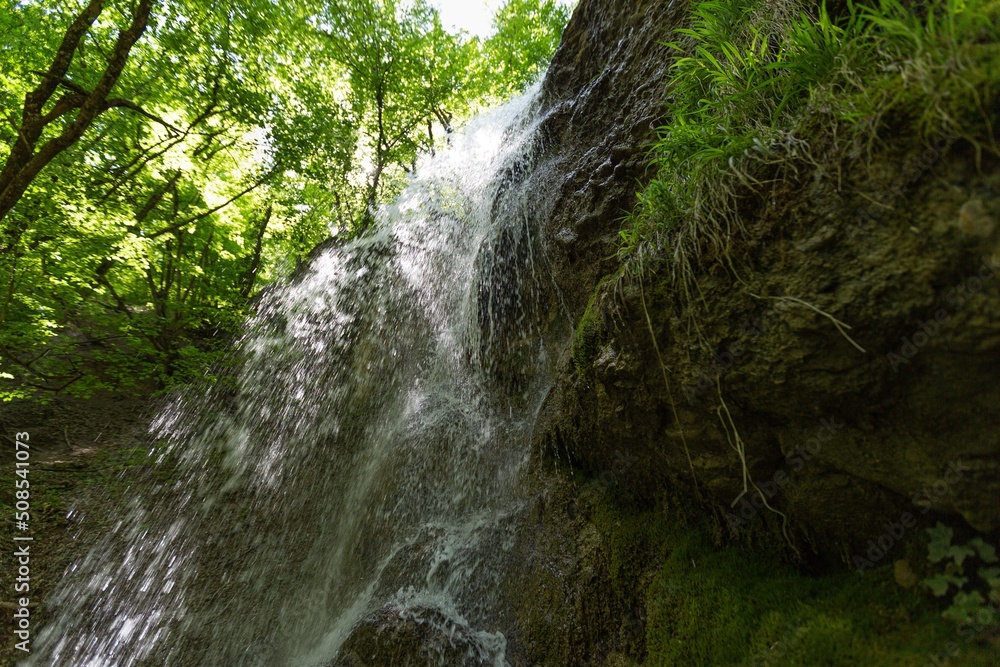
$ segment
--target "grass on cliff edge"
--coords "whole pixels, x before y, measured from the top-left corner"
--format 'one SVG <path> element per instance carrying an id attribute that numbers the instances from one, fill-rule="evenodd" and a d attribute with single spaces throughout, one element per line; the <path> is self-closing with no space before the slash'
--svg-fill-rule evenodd
<path id="1" fill-rule="evenodd" d="M 972 633 L 959 631 L 955 624 L 941 617 L 933 599 L 918 587 L 905 589 L 895 582 L 892 563 L 861 573 L 842 571 L 815 576 L 798 571 L 788 563 L 776 536 L 751 550 L 732 545 L 720 547 L 712 535 L 712 517 L 707 511 L 676 500 L 639 513 L 597 486 L 587 494 L 593 522 L 606 544 L 613 594 L 634 594 L 645 609 L 645 667 L 687 667 L 692 665 L 797 666 L 851 666 L 862 665 L 924 667 L 947 665 L 994 667 L 997 648 L 989 646 L 990 635 L 997 632 L 997 623 Z M 899 557 L 922 558 L 925 545 L 917 538 L 900 551 Z"/>
<path id="2" fill-rule="evenodd" d="M 738 276 L 732 257 L 735 238 L 746 226 L 747 201 L 763 201 L 783 183 L 814 176 L 839 184 L 843 165 L 867 162 L 883 141 L 921 141 L 929 145 L 942 136 L 966 140 L 979 150 L 997 151 L 989 108 L 1000 83 L 997 37 L 1000 33 L 1000 3 L 995 0 L 928 0 L 924 1 L 872 0 L 868 6 L 847 0 L 828 12 L 826 3 L 785 0 L 742 3 L 706 0 L 692 3 L 689 27 L 678 31 L 681 39 L 670 45 L 679 53 L 668 88 L 668 116 L 651 151 L 651 165 L 655 173 L 623 227 L 621 255 L 630 276 L 642 276 L 663 266 L 689 302 L 696 293 L 695 277 L 706 260 L 725 263 Z"/>

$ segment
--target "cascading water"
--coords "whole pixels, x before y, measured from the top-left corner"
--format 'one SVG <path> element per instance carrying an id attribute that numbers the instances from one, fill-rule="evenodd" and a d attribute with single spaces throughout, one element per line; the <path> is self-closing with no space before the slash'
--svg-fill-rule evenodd
<path id="1" fill-rule="evenodd" d="M 267 292 L 238 347 L 244 359 L 233 390 L 215 388 L 202 397 L 177 401 L 154 422 L 159 485 L 136 490 L 135 506 L 89 556 L 72 568 L 57 598 L 56 620 L 44 632 L 28 664 L 81 667 L 147 665 L 311 666 L 337 664 L 345 642 L 364 622 L 421 628 L 424 664 L 504 665 L 506 640 L 498 623 L 505 552 L 515 538 L 512 518 L 524 505 L 531 424 L 552 375 L 543 332 L 559 307 L 536 240 L 536 220 L 518 184 L 537 154 L 537 105 L 532 94 L 470 124 L 449 149 L 426 161 L 371 235 L 324 251 L 301 278 Z"/>

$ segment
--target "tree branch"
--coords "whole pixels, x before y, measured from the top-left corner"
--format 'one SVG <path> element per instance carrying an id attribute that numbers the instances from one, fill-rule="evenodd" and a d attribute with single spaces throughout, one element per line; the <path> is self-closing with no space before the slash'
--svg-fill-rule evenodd
<path id="1" fill-rule="evenodd" d="M 100 13 L 104 0 L 93 0 L 76 19 L 68 31 L 53 62 L 38 88 L 27 95 L 24 107 L 22 126 L 26 136 L 26 148 L 16 141 L 0 175 L 0 221 L 6 216 L 23 195 L 37 175 L 59 154 L 78 140 L 97 116 L 105 110 L 108 96 L 123 71 L 132 48 L 146 29 L 154 0 L 139 0 L 128 28 L 119 32 L 112 55 L 100 80 L 81 105 L 75 119 L 57 136 L 51 139 L 35 152 L 35 143 L 41 138 L 45 125 L 41 110 L 63 79 L 81 39 Z"/>
<path id="2" fill-rule="evenodd" d="M 70 90 L 73 94 L 64 96 L 57 102 L 56 107 L 42 118 L 44 124 L 47 124 L 65 113 L 70 109 L 80 107 L 93 94 L 82 86 L 65 77 L 56 79 L 56 83 Z M 134 102 L 120 98 L 106 99 L 99 110 L 103 111 L 113 108 L 127 108 L 163 126 L 175 134 L 183 134 L 182 130 L 158 116 L 147 111 Z M 55 111 L 67 100 L 72 100 L 75 104 L 59 113 Z M 46 78 L 54 78 L 49 73 L 34 70 L 30 72 Z"/>
<path id="3" fill-rule="evenodd" d="M 159 230 L 150 234 L 145 238 L 156 238 L 165 234 L 177 231 L 188 225 L 203 219 L 228 206 L 228 205 L 264 184 L 273 174 L 273 168 L 253 184 L 249 186 L 219 205 L 193 216 Z"/>
<path id="4" fill-rule="evenodd" d="M 169 130 L 175 135 L 180 135 L 184 132 L 167 121 L 158 116 L 147 111 L 138 105 L 130 101 L 119 98 L 115 98 L 104 101 L 103 110 L 114 108 L 127 108 L 161 125 Z"/>

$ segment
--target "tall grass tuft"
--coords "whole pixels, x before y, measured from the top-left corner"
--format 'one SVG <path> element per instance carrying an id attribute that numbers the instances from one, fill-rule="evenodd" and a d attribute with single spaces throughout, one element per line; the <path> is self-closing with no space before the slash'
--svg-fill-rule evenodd
<path id="1" fill-rule="evenodd" d="M 749 3 L 704 0 L 693 4 L 690 23 L 669 46 L 677 52 L 668 89 L 670 97 L 667 122 L 659 128 L 650 158 L 655 174 L 623 228 L 621 255 L 628 275 L 642 275 L 665 267 L 683 295 L 693 299 L 697 273 L 706 254 L 733 267 L 730 250 L 736 233 L 745 227 L 739 206 L 750 194 L 763 192 L 805 169 L 826 172 L 847 156 L 868 154 L 887 132 L 914 134 L 929 142 L 943 134 L 964 137 L 978 147 L 997 151 L 983 94 L 1000 80 L 994 57 L 1000 5 L 996 0 L 933 0 L 905 5 L 898 0 L 881 0 L 868 6 L 849 1 L 834 16 L 825 5 L 797 0 L 766 0 Z"/>

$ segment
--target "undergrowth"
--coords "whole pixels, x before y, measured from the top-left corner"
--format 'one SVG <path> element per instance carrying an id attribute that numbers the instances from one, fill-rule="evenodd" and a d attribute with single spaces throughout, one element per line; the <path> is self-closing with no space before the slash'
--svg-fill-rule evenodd
<path id="1" fill-rule="evenodd" d="M 764 550 L 747 551 L 732 546 L 720 549 L 703 535 L 691 530 L 673 533 L 666 547 L 668 552 L 647 591 L 647 640 L 648 666 L 711 665 L 783 666 L 790 665 L 908 665 L 914 667 L 945 663 L 933 661 L 940 654 L 953 665 L 993 665 L 987 629 L 961 637 L 952 624 L 944 622 L 919 590 L 902 588 L 893 580 L 892 567 L 885 565 L 862 576 L 852 572 L 833 573 L 818 577 L 806 575 L 780 562 L 778 555 Z"/>
<path id="2" fill-rule="evenodd" d="M 931 0 L 904 4 L 898 0 L 881 0 L 869 6 L 849 1 L 835 12 L 800 0 L 742 3 L 706 0 L 693 4 L 690 27 L 678 31 L 683 39 L 668 45 L 678 52 L 668 90 L 670 97 L 667 122 L 659 128 L 650 158 L 656 173 L 623 225 L 621 254 L 628 276 L 641 278 L 663 268 L 689 304 L 697 295 L 696 277 L 707 262 L 722 262 L 738 277 L 733 248 L 746 224 L 747 200 L 768 201 L 768 193 L 809 174 L 839 182 L 844 163 L 868 159 L 887 137 L 911 136 L 928 143 L 943 135 L 967 140 L 979 150 L 996 151 L 987 98 L 999 78 L 994 68 L 1000 4 L 994 0 Z"/>
<path id="3" fill-rule="evenodd" d="M 787 555 L 771 540 L 753 546 L 719 542 L 718 518 L 684 498 L 663 498 L 656 506 L 638 511 L 606 490 L 594 490 L 592 520 L 607 545 L 611 593 L 627 599 L 629 591 L 635 591 L 644 611 L 644 655 L 641 664 L 647 667 L 686 667 L 690 665 L 801 666 L 893 665 L 915 667 L 946 665 L 995 666 L 994 620 L 965 632 L 946 621 L 920 588 L 904 588 L 896 580 L 892 563 L 883 564 L 862 575 L 852 571 L 808 573 L 788 562 Z M 917 555 L 923 546 L 913 543 L 909 551 Z"/>

